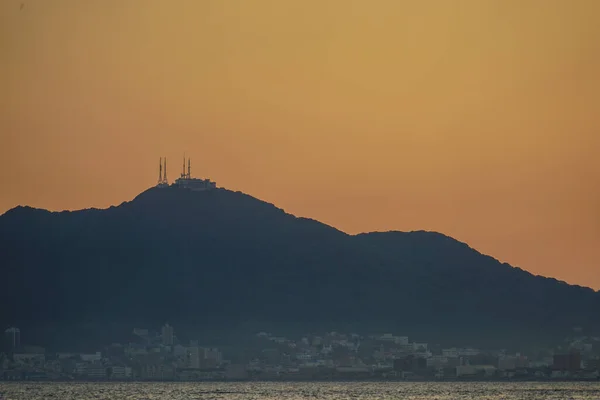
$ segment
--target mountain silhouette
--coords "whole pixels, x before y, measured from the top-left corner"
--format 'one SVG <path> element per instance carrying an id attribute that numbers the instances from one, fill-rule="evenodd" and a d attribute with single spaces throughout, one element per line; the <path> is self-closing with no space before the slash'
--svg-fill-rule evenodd
<path id="1" fill-rule="evenodd" d="M 159 326 L 168 320 L 172 325 L 194 329 L 235 329 L 244 326 L 290 329 L 351 329 L 364 332 L 395 331 L 441 342 L 493 344 L 530 339 L 534 341 L 561 337 L 576 325 L 592 331 L 599 329 L 600 292 L 535 275 L 483 255 L 463 243 L 436 232 L 384 232 L 350 235 L 314 220 L 295 217 L 278 208 L 243 193 L 221 189 L 199 192 L 170 187 L 148 189 L 131 201 L 105 209 L 55 212 L 19 206 L 0 216 L 0 271 L 2 279 L 0 323 L 34 327 L 43 326 L 64 331 L 77 324 Z"/>

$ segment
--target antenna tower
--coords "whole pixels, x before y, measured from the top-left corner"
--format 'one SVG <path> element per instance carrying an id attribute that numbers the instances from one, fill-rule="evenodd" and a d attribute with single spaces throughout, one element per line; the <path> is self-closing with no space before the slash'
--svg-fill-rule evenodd
<path id="1" fill-rule="evenodd" d="M 162 158 L 159 158 L 159 172 L 158 185 L 162 184 L 163 180 L 162 167 Z"/>
<path id="2" fill-rule="evenodd" d="M 167 170 L 167 159 L 165 156 L 164 161 L 164 166 L 163 179 L 163 183 L 166 185 L 168 185 Z"/>

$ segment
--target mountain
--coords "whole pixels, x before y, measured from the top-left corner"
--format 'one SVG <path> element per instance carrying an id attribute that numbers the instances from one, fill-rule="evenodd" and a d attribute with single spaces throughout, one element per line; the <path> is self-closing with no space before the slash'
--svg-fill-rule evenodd
<path id="1" fill-rule="evenodd" d="M 528 273 L 488 257 L 449 237 L 435 232 L 391 232 L 350 235 L 316 221 L 291 215 L 272 205 L 239 192 L 222 189 L 198 192 L 172 187 L 148 189 L 131 201 L 106 209 L 54 212 L 19 206 L 0 216 L 0 270 L 2 281 L 0 324 L 50 328 L 44 332 L 69 332 L 74 335 L 72 327 L 85 325 L 109 327 L 160 326 L 166 321 L 189 330 L 218 329 L 303 329 L 350 329 L 367 332 L 384 330 L 402 332 L 432 340 L 476 343 L 560 337 L 575 325 L 596 331 L 600 324 L 600 292 Z"/>

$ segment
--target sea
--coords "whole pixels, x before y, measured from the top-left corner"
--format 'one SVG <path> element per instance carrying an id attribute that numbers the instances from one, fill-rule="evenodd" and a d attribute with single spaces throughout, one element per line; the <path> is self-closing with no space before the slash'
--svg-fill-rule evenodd
<path id="1" fill-rule="evenodd" d="M 123 383 L 37 383 L 0 383 L 0 392 L 6 400 L 127 400 L 189 400 L 208 399 L 239 400 L 243 399 L 260 400 L 300 399 L 353 400 L 395 399 L 412 400 L 453 400 L 458 399 L 513 400 L 556 400 L 561 399 L 600 400 L 600 382 L 510 383 L 463 382 L 459 383 L 442 382 L 428 383 L 424 382 L 364 383 L 360 382 L 342 383 L 269 383 L 265 382 L 237 383 L 137 383 L 133 382 Z"/>

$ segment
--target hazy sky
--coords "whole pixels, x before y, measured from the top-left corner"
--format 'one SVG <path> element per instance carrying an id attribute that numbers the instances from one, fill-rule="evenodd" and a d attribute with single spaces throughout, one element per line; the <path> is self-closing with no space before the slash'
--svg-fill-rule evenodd
<path id="1" fill-rule="evenodd" d="M 219 186 L 242 191 L 278 205 L 293 214 L 315 218 L 350 233 L 378 230 L 433 230 L 443 232 L 497 258 L 536 273 L 600 289 L 600 0 L 413 0 L 268 0 L 25 0 L 1 0 L 0 15 L 0 213 L 20 204 L 57 210 L 108 206 L 129 200 L 158 180 L 158 157 L 168 156 L 171 181 L 179 172 L 183 152 L 192 157 L 192 174 L 216 180 Z"/>

